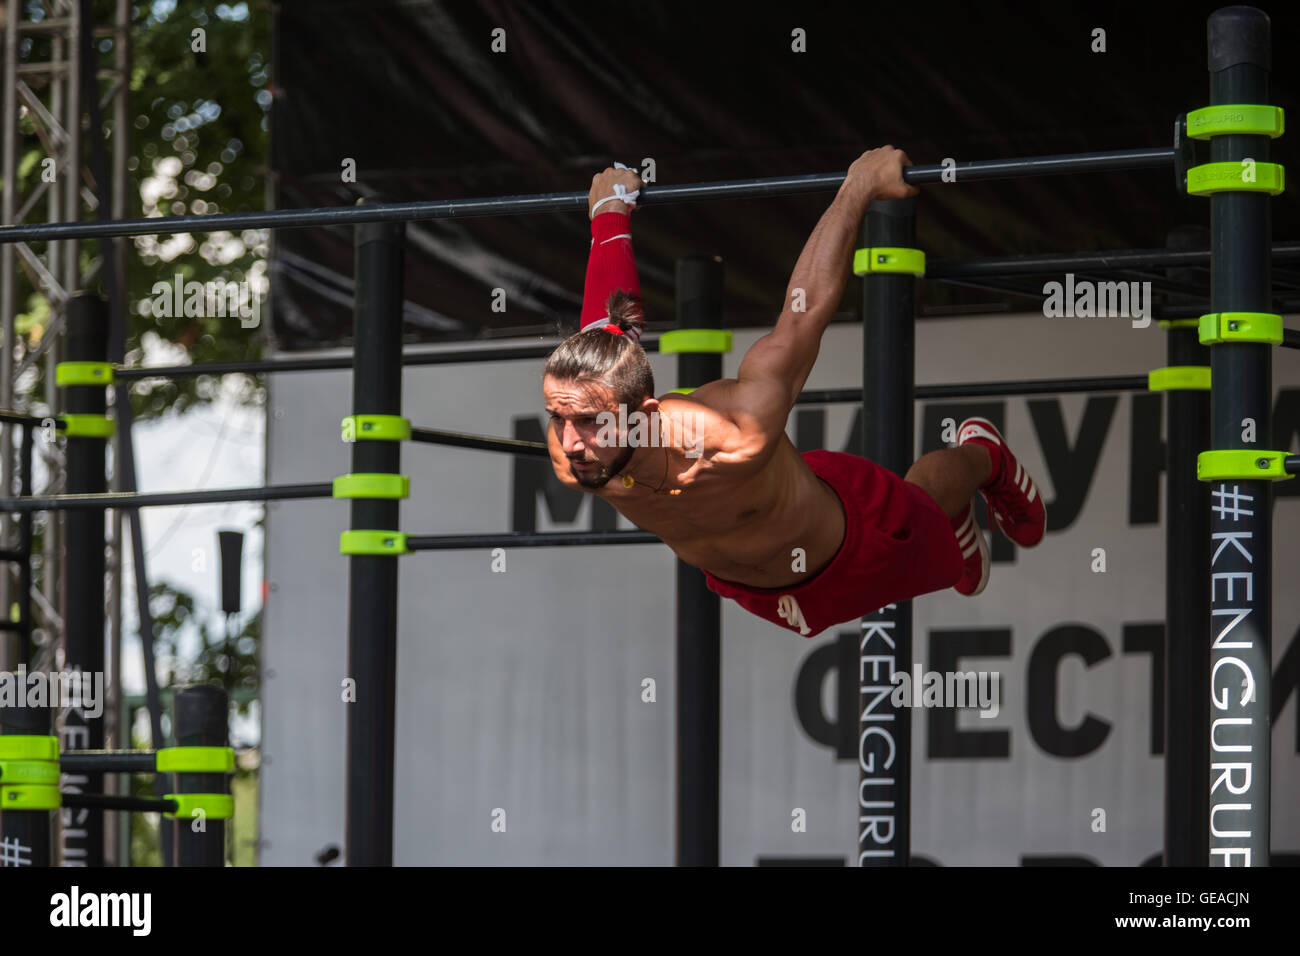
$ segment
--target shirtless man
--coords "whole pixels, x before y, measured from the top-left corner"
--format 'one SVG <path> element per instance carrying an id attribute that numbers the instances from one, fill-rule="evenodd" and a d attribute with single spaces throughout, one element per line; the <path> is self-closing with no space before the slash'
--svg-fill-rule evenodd
<path id="1" fill-rule="evenodd" d="M 658 535 L 682 560 L 703 570 L 710 589 L 779 626 L 811 638 L 828 627 L 875 612 L 888 604 L 949 587 L 971 596 L 982 592 L 991 566 L 986 539 L 974 519 L 973 495 L 983 493 L 993 519 L 1007 536 L 1025 548 L 1040 543 L 1047 518 L 1038 490 L 990 421 L 973 417 L 960 424 L 957 446 L 923 455 L 902 479 L 865 458 L 824 450 L 800 454 L 786 435 L 787 417 L 817 358 L 821 338 L 841 301 L 862 218 L 872 200 L 907 197 L 917 192 L 901 178 L 907 155 L 887 145 L 867 152 L 852 164 L 842 186 L 807 241 L 791 275 L 783 311 L 771 332 L 753 344 L 733 378 L 710 382 L 689 393 L 654 397 L 653 377 L 640 338 L 639 284 L 632 252 L 630 218 L 640 181 L 633 170 L 610 168 L 594 176 L 589 201 L 592 238 L 580 332 L 566 339 L 546 361 L 542 382 L 549 422 L 548 443 L 554 470 L 562 483 L 603 498 L 636 526 Z"/>

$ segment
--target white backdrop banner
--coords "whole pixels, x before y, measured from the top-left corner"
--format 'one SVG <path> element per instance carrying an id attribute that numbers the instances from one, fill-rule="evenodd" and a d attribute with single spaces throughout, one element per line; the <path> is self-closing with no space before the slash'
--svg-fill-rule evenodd
<path id="1" fill-rule="evenodd" d="M 914 663 L 924 671 L 988 671 L 1001 677 L 998 714 L 930 707 L 913 710 L 912 850 L 919 860 L 947 865 L 1142 864 L 1161 853 L 1163 806 L 1164 434 L 1162 393 L 1123 392 L 917 402 L 917 454 L 943 446 L 942 422 L 980 413 L 996 422 L 1044 495 L 1053 528 L 1039 548 L 1021 552 L 998 534 L 990 584 L 976 599 L 949 590 L 914 601 Z M 400 864 L 668 865 L 674 858 L 674 557 L 665 545 L 609 547 L 426 552 L 400 558 L 395 861 Z M 806 861 L 849 863 L 857 855 L 857 622 L 804 639 L 723 602 L 722 650 L 721 861 L 725 866 Z M 337 554 L 345 502 L 273 502 L 267 516 L 261 836 L 266 865 L 308 865 L 324 846 L 343 846 L 348 561 Z M 918 384 L 1141 374 L 1166 364 L 1164 330 L 1131 328 L 1126 320 L 1002 316 L 922 321 L 917 333 Z M 548 461 L 413 444 L 402 451 L 413 494 L 402 506 L 401 530 L 417 534 L 632 528 L 607 505 L 555 482 Z M 1300 560 L 1300 482 L 1278 482 L 1274 518 L 1272 846 L 1275 854 L 1300 854 L 1300 718 L 1295 697 L 1300 675 L 1300 593 L 1290 585 Z M 528 439 L 544 437 L 539 360 L 411 368 L 404 374 L 403 413 L 417 425 Z M 349 471 L 349 447 L 338 440 L 340 419 L 351 413 L 349 373 L 279 375 L 271 380 L 267 481 L 273 484 L 326 480 Z M 795 409 L 788 430 L 798 447 L 860 452 L 860 408 L 841 405 Z M 861 384 L 861 329 L 837 324 L 827 332 L 808 389 Z M 1300 451 L 1300 370 L 1285 352 L 1276 367 L 1274 448 Z M 745 349 L 767 330 L 739 331 L 724 374 L 734 375 Z M 673 356 L 654 356 L 658 392 L 677 386 Z"/>

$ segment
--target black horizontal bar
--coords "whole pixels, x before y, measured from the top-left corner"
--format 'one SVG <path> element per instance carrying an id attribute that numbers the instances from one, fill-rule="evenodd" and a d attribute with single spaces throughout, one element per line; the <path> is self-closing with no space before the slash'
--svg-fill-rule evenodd
<path id="1" fill-rule="evenodd" d="M 156 772 L 156 753 L 148 751 L 94 751 L 70 751 L 59 754 L 59 763 L 61 771 L 70 772 Z"/>
<path id="2" fill-rule="evenodd" d="M 56 429 L 65 429 L 67 424 L 54 414 L 40 417 L 27 415 L 11 411 L 0 411 L 0 423 L 7 424 L 14 424 L 41 427 L 48 421 L 52 421 Z"/>
<path id="3" fill-rule="evenodd" d="M 238 373 L 257 374 L 276 372 L 332 370 L 347 370 L 353 367 L 353 356 L 338 356 L 315 358 L 288 358 L 152 367 L 121 367 L 114 370 L 115 378 L 126 381 L 158 377 L 177 377 L 189 375 L 214 375 Z M 544 345 L 450 350 L 443 352 L 412 352 L 403 355 L 402 364 L 409 367 L 418 366 L 469 363 L 483 361 L 502 361 L 547 358 L 560 343 L 556 342 Z M 658 352 L 658 344 L 656 340 L 642 343 L 645 352 Z"/>
<path id="4" fill-rule="evenodd" d="M 20 622 L 9 620 L 0 620 L 0 633 L 23 633 L 24 629 L 24 625 Z"/>
<path id="5" fill-rule="evenodd" d="M 483 450 L 506 452 L 514 454 L 541 457 L 549 457 L 548 446 L 544 443 L 513 439 L 505 439 L 439 430 L 422 428 L 412 428 L 411 440 L 418 442 Z"/>
<path id="6" fill-rule="evenodd" d="M 1290 474 L 1295 475 L 1300 474 L 1300 455 L 1287 455 L 1284 460 L 1284 469 Z"/>
<path id="7" fill-rule="evenodd" d="M 1094 271 L 1148 269 L 1171 267 L 1208 267 L 1210 263 L 1210 250 L 1179 250 L 1154 248 L 1080 253 L 1062 253 L 993 257 L 931 262 L 926 265 L 926 278 L 940 280 L 967 278 L 1003 278 L 1016 276 L 1053 274 L 1073 270 L 1090 270 Z M 1300 258 L 1300 242 L 1291 241 L 1272 244 L 1272 254 L 1275 259 L 1287 260 Z"/>
<path id="8" fill-rule="evenodd" d="M 315 483 L 294 485 L 208 490 L 188 492 L 73 494 L 37 497 L 0 498 L 0 513 L 13 513 L 78 509 L 85 510 L 186 505 L 332 497 L 333 483 Z"/>
<path id="9" fill-rule="evenodd" d="M 1118 377 L 1048 379 L 943 385 L 924 385 L 913 388 L 916 400 L 1034 394 L 1144 390 L 1148 388 L 1148 376 L 1116 376 Z M 862 401 L 861 387 L 804 391 L 798 397 L 795 404 L 804 405 L 858 403 Z"/>
<path id="10" fill-rule="evenodd" d="M 29 556 L 21 550 L 4 550 L 0 549 L 0 561 L 23 561 Z"/>
<path id="11" fill-rule="evenodd" d="M 520 547 L 550 547 L 661 543 L 661 538 L 649 532 L 639 531 L 608 531 L 596 532 L 505 533 L 501 534 L 409 536 L 406 540 L 407 549 L 413 551 L 457 550 Z"/>
<path id="12" fill-rule="evenodd" d="M 169 799 L 146 798 L 123 795 L 85 794 L 64 792 L 60 794 L 62 807 L 145 812 L 175 813 L 178 808 L 177 801 Z"/>
<path id="13" fill-rule="evenodd" d="M 1283 336 L 1282 347 L 1296 349 L 1300 349 L 1300 330 L 1294 329 L 1283 329 Z"/>
<path id="14" fill-rule="evenodd" d="M 364 204 L 349 206 L 104 221 L 11 225 L 0 228 L 0 243 L 169 234 L 255 228 L 288 228 L 380 222 L 452 219 L 587 210 L 588 192 L 584 191 L 522 195 L 491 198 Z M 962 182 L 1082 172 L 1092 172 L 1173 165 L 1175 150 L 1171 147 L 963 162 L 955 164 L 955 181 Z M 654 183 L 645 187 L 637 203 L 642 205 L 727 199 L 762 198 L 835 190 L 845 180 L 844 172 L 675 185 Z M 947 167 L 939 165 L 909 167 L 903 178 L 913 184 L 940 183 Z"/>

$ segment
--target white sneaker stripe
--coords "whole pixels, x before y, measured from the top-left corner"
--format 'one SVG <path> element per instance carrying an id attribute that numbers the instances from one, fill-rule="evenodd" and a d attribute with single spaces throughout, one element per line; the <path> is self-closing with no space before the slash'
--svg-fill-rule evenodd
<path id="1" fill-rule="evenodd" d="M 991 441 L 995 444 L 1000 446 L 1002 443 L 996 435 L 978 423 L 972 422 L 960 430 L 958 444 L 964 444 L 974 437 L 981 437 Z"/>
<path id="2" fill-rule="evenodd" d="M 971 554 L 978 550 L 978 541 L 974 541 L 962 551 L 963 560 L 969 558 Z"/>

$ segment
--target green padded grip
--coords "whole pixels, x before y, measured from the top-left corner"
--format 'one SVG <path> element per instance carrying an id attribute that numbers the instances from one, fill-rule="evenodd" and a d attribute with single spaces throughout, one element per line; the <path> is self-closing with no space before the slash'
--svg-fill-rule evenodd
<path id="1" fill-rule="evenodd" d="M 400 441 L 410 440 L 411 434 L 411 425 L 408 419 L 401 416 L 369 414 L 349 416 L 342 419 L 341 427 L 345 442 L 349 425 L 351 425 L 353 440 L 377 440 Z"/>
<path id="2" fill-rule="evenodd" d="M 164 799 L 174 800 L 178 805 L 176 811 L 163 813 L 164 817 L 180 819 L 192 819 L 196 810 L 202 810 L 208 820 L 229 819 L 234 816 L 234 806 L 233 797 L 228 794 L 202 794 L 198 793 L 182 794 L 170 794 L 164 794 Z"/>
<path id="3" fill-rule="evenodd" d="M 156 770 L 160 773 L 233 773 L 235 768 L 234 748 L 210 746 L 167 747 L 156 752 Z"/>
<path id="4" fill-rule="evenodd" d="M 1174 390 L 1211 390 L 1211 368 L 1207 366 L 1172 366 L 1151 370 L 1148 376 L 1148 387 L 1149 391 Z"/>
<path id="5" fill-rule="evenodd" d="M 1202 481 L 1229 480 L 1284 480 L 1295 477 L 1285 470 L 1285 459 L 1289 453 L 1276 451 L 1259 451 L 1247 449 L 1208 450 L 1199 454 L 1197 460 L 1197 478 Z"/>
<path id="6" fill-rule="evenodd" d="M 7 785 L 23 784 L 58 785 L 60 770 L 58 762 L 39 760 L 11 760 L 9 761 L 0 761 L 0 784 Z"/>
<path id="7" fill-rule="evenodd" d="M 61 807 L 61 798 L 58 786 L 52 786 L 32 784 L 0 786 L 0 813 L 19 810 L 53 810 Z"/>
<path id="8" fill-rule="evenodd" d="M 1202 315 L 1199 320 L 1199 342 L 1208 345 L 1235 342 L 1273 344 L 1280 344 L 1284 338 L 1282 316 L 1277 314 L 1249 312 L 1224 312 Z"/>
<path id="9" fill-rule="evenodd" d="M 924 277 L 926 265 L 925 253 L 921 250 L 902 247 L 872 247 L 856 250 L 853 262 L 854 274 L 860 276 L 871 274 L 909 274 Z"/>
<path id="10" fill-rule="evenodd" d="M 0 735 L 0 759 L 57 761 L 59 756 L 59 741 L 56 736 L 38 735 L 7 735 Z"/>
<path id="11" fill-rule="evenodd" d="M 61 362 L 56 364 L 56 387 L 79 386 L 102 386 L 112 384 L 114 380 L 114 367 L 111 363 L 103 362 L 77 361 L 79 362 Z"/>
<path id="12" fill-rule="evenodd" d="M 333 498 L 401 499 L 409 497 L 410 480 L 408 476 L 389 473 L 359 473 L 340 476 L 333 480 Z"/>
<path id="13" fill-rule="evenodd" d="M 60 416 L 65 425 L 65 435 L 68 437 L 109 439 L 113 436 L 115 428 L 115 422 L 106 416 L 94 414 L 64 414 Z"/>
<path id="14" fill-rule="evenodd" d="M 1223 192 L 1263 192 L 1273 195 L 1281 194 L 1285 188 L 1285 174 L 1283 165 L 1261 161 L 1255 164 L 1256 180 L 1248 183 L 1242 179 L 1244 168 L 1240 162 L 1210 162 L 1187 169 L 1187 194 L 1192 195 L 1210 195 Z"/>
<path id="15" fill-rule="evenodd" d="M 726 353 L 731 351 L 733 342 L 732 332 L 728 330 L 706 329 L 681 329 L 664 332 L 658 340 L 660 353 Z"/>
<path id="16" fill-rule="evenodd" d="M 409 553 L 406 547 L 406 534 L 401 532 L 380 530 L 351 530 L 340 533 L 340 555 L 374 555 L 389 556 Z"/>
<path id="17" fill-rule="evenodd" d="M 1244 104 L 1229 104 L 1202 108 L 1189 112 L 1186 117 L 1187 134 L 1190 139 L 1208 139 L 1216 135 L 1236 134 L 1243 135 L 1266 135 L 1274 139 L 1284 134 L 1284 109 L 1275 106 Z"/>

